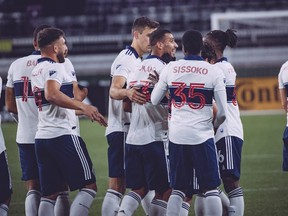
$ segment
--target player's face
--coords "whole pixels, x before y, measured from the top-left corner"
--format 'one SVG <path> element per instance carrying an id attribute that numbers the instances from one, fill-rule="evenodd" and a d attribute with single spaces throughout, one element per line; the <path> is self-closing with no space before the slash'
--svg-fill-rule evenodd
<path id="1" fill-rule="evenodd" d="M 67 53 L 68 53 L 68 47 L 67 47 L 65 39 L 62 36 L 55 44 L 56 48 L 57 46 L 56 52 L 57 58 L 59 63 L 61 63 L 65 62 L 65 58 Z"/>
<path id="2" fill-rule="evenodd" d="M 164 44 L 164 45 L 163 49 L 164 53 L 167 53 L 173 57 L 175 57 L 176 51 L 177 47 L 178 49 L 178 45 L 175 41 L 175 39 L 171 33 L 166 33 L 164 39 L 162 43 Z"/>
<path id="3" fill-rule="evenodd" d="M 145 28 L 142 32 L 141 34 L 139 31 L 138 38 L 138 42 L 139 46 L 144 54 L 145 53 L 152 51 L 151 50 L 150 41 L 150 36 L 152 32 L 156 30 L 156 28 L 150 29 L 152 28 L 145 27 Z"/>

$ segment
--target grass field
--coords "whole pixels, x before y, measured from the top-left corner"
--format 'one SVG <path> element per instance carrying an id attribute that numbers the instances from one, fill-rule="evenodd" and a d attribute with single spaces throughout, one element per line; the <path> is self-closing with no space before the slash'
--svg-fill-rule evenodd
<path id="1" fill-rule="evenodd" d="M 244 189 L 245 203 L 245 216 L 283 216 L 288 215 L 288 207 L 287 203 L 288 197 L 288 174 L 281 171 L 282 159 L 282 135 L 286 122 L 286 116 L 282 115 L 242 116 L 245 140 L 243 150 L 241 185 Z M 89 215 L 97 216 L 101 216 L 101 206 L 107 187 L 107 147 L 106 140 L 104 136 L 104 128 L 97 125 L 86 120 L 81 120 L 81 134 L 87 145 L 96 170 L 98 190 L 97 196 L 94 202 Z M 23 182 L 20 180 L 21 176 L 17 147 L 15 143 L 16 123 L 3 123 L 2 128 L 6 143 L 8 157 L 12 178 L 14 191 L 9 212 L 9 216 L 17 216 L 24 215 L 24 201 L 26 193 Z M 134 214 L 140 216 L 144 216 L 142 209 L 141 208 Z M 190 208 L 190 215 L 193 215 L 193 208 Z M 71 197 L 75 196 L 75 192 L 72 192 Z"/>

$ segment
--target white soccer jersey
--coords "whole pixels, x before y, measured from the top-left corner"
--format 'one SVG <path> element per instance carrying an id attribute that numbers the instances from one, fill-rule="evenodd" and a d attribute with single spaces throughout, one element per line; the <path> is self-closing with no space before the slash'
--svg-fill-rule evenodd
<path id="1" fill-rule="evenodd" d="M 164 68 L 165 64 L 162 60 L 155 56 L 148 56 L 142 63 L 139 71 L 135 71 L 130 74 L 128 81 L 129 87 L 133 87 L 135 84 L 139 84 L 143 85 L 142 91 L 146 93 L 147 99 L 147 103 L 143 105 L 140 105 L 136 103 L 132 103 L 132 110 L 129 131 L 127 137 L 126 143 L 136 145 L 143 145 L 148 144 L 155 141 L 166 141 L 168 133 L 168 116 L 167 103 L 168 101 L 165 96 L 166 102 L 164 100 L 163 103 L 155 106 L 151 103 L 150 99 L 150 95 L 153 89 L 153 86 L 148 79 L 149 73 L 153 73 L 155 70 L 159 75 L 162 69 Z"/>
<path id="2" fill-rule="evenodd" d="M 111 77 L 116 76 L 122 76 L 126 78 L 126 80 L 127 80 L 130 73 L 138 69 L 141 63 L 141 59 L 134 48 L 132 47 L 128 47 L 128 48 L 121 51 L 114 61 L 111 67 Z M 107 126 L 105 134 L 106 136 L 113 132 L 127 132 L 129 127 L 128 126 L 130 122 L 130 113 L 124 112 L 123 107 L 123 101 L 121 100 L 115 100 L 110 98 L 112 97 L 109 97 L 108 118 L 108 126 Z"/>
<path id="3" fill-rule="evenodd" d="M 169 92 L 171 99 L 171 119 L 169 125 L 169 140 L 176 144 L 180 144 L 195 145 L 200 144 L 209 139 L 214 137 L 214 132 L 212 123 L 213 115 L 212 106 L 213 94 L 217 93 L 217 91 L 225 91 L 224 75 L 219 68 L 206 62 L 201 58 L 197 56 L 187 56 L 185 59 L 171 62 L 163 69 L 158 82 L 153 90 L 151 100 L 154 105 L 159 99 L 165 93 L 169 86 Z"/>
<path id="4" fill-rule="evenodd" d="M 286 62 L 282 65 L 282 66 L 278 75 L 279 90 L 280 89 L 286 89 L 286 95 L 287 99 L 285 100 L 288 100 L 288 61 Z M 288 128 L 288 112 L 287 115 L 287 121 L 286 125 Z"/>
<path id="5" fill-rule="evenodd" d="M 77 129 L 77 125 L 75 125 L 76 119 L 75 110 L 63 108 L 58 106 L 54 104 L 50 104 L 45 98 L 44 93 L 44 89 L 45 83 L 49 80 L 54 80 L 58 82 L 61 86 L 60 90 L 69 97 L 73 98 L 73 89 L 72 78 L 67 73 L 63 64 L 56 63 L 52 60 L 48 58 L 40 58 L 38 62 L 37 66 L 33 69 L 31 79 L 31 83 L 34 94 L 36 104 L 38 108 L 38 115 L 39 121 L 37 130 L 35 138 L 46 139 L 52 138 L 67 134 L 71 134 L 78 135 Z"/>
<path id="6" fill-rule="evenodd" d="M 226 84 L 227 104 L 227 114 L 226 119 L 219 127 L 216 133 L 215 138 L 216 142 L 222 138 L 228 136 L 234 136 L 239 138 L 243 140 L 243 129 L 242 122 L 241 122 L 239 109 L 236 96 L 236 77 L 237 75 L 232 65 L 228 62 L 227 62 L 226 58 L 222 58 L 224 59 L 215 64 L 224 71 L 223 72 L 226 80 Z"/>
<path id="7" fill-rule="evenodd" d="M 14 91 L 18 113 L 18 120 L 19 120 L 17 128 L 16 142 L 21 144 L 34 143 L 35 141 L 35 135 L 37 130 L 38 116 L 37 109 L 31 87 L 31 73 L 37 63 L 37 59 L 41 57 L 39 52 L 35 52 L 30 55 L 18 59 L 13 62 L 10 67 L 8 73 L 6 86 L 14 89 Z"/>
<path id="8" fill-rule="evenodd" d="M 0 155 L 5 149 L 6 151 L 5 143 L 2 131 L 1 124 L 1 114 L 0 116 Z M 1 96 L 2 88 L 2 79 L 0 76 L 0 94 Z"/>

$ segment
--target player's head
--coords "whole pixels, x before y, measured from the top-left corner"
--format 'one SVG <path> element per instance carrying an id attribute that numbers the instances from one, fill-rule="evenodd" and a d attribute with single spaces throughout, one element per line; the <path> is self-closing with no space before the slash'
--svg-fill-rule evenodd
<path id="1" fill-rule="evenodd" d="M 163 60 L 167 63 L 170 61 L 175 59 L 176 50 L 178 47 L 178 46 L 173 35 L 170 30 L 159 28 L 158 29 L 152 32 L 150 36 L 150 45 L 152 49 L 152 54 L 157 55 L 161 57 L 163 56 Z"/>
<path id="2" fill-rule="evenodd" d="M 182 49 L 185 55 L 199 55 L 201 50 L 203 46 L 203 42 L 202 35 L 199 31 L 193 30 L 189 30 L 185 32 L 182 37 Z"/>
<path id="3" fill-rule="evenodd" d="M 217 57 L 214 49 L 211 44 L 209 44 L 205 42 L 204 41 L 203 46 L 201 50 L 201 55 L 204 60 L 212 64 L 213 64 L 217 61 Z"/>
<path id="4" fill-rule="evenodd" d="M 67 51 L 67 47 L 65 38 L 65 34 L 61 29 L 55 28 L 45 28 L 38 33 L 38 45 L 40 49 L 42 55 L 52 58 L 53 60 L 57 60 L 58 62 L 63 63 L 65 60 L 65 52 Z"/>
<path id="5" fill-rule="evenodd" d="M 226 46 L 228 46 L 232 48 L 236 46 L 237 42 L 237 36 L 235 33 L 236 31 L 231 29 L 227 29 L 225 32 L 220 30 L 215 30 L 208 32 L 204 38 L 204 41 L 210 44 L 215 47 L 216 53 L 219 52 L 223 54 L 224 50 L 225 50 Z"/>
<path id="6" fill-rule="evenodd" d="M 151 33 L 159 27 L 159 23 L 150 19 L 147 17 L 140 17 L 136 19 L 135 19 L 133 23 L 132 30 L 133 39 L 132 44 L 133 48 L 137 51 L 140 56 L 141 56 L 145 53 L 151 51 L 149 38 L 151 34 Z"/>
<path id="7" fill-rule="evenodd" d="M 37 36 L 40 31 L 46 28 L 50 28 L 51 27 L 50 25 L 42 24 L 38 26 L 34 29 L 33 36 L 33 45 L 35 50 L 39 50 L 37 39 Z"/>

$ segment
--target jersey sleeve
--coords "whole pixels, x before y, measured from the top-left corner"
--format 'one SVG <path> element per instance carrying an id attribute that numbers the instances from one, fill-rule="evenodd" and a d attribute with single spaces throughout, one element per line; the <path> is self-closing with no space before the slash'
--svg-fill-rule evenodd
<path id="1" fill-rule="evenodd" d="M 281 89 L 285 88 L 285 83 L 288 83 L 288 62 L 287 62 L 283 64 L 278 75 L 278 81 L 279 89 Z"/>
<path id="2" fill-rule="evenodd" d="M 64 65 L 63 65 L 59 63 L 54 63 L 56 64 L 52 64 L 51 67 L 50 67 L 45 75 L 45 79 L 46 81 L 51 80 L 57 81 L 60 85 L 62 85 L 64 78 L 64 73 L 66 73 L 66 71 Z"/>
<path id="3" fill-rule="evenodd" d="M 215 66 L 213 66 L 214 73 L 213 71 L 214 79 L 214 91 L 226 91 L 225 86 L 225 77 L 222 71 L 219 67 Z"/>
<path id="4" fill-rule="evenodd" d="M 7 80 L 6 86 L 12 88 L 14 88 L 13 77 L 14 63 L 14 61 L 10 66 L 8 71 Z"/>
<path id="5" fill-rule="evenodd" d="M 159 104 L 162 99 L 165 95 L 168 89 L 168 82 L 167 77 L 168 79 L 168 74 L 169 70 L 167 65 L 161 72 L 159 79 L 159 80 L 156 84 L 152 92 L 151 97 L 151 101 L 153 105 L 155 105 Z"/>
<path id="6" fill-rule="evenodd" d="M 63 63 L 67 73 L 68 73 L 69 76 L 71 76 L 72 80 L 73 81 L 77 82 L 77 79 L 75 69 L 71 61 L 69 60 L 71 59 L 65 58 L 65 62 Z"/>

